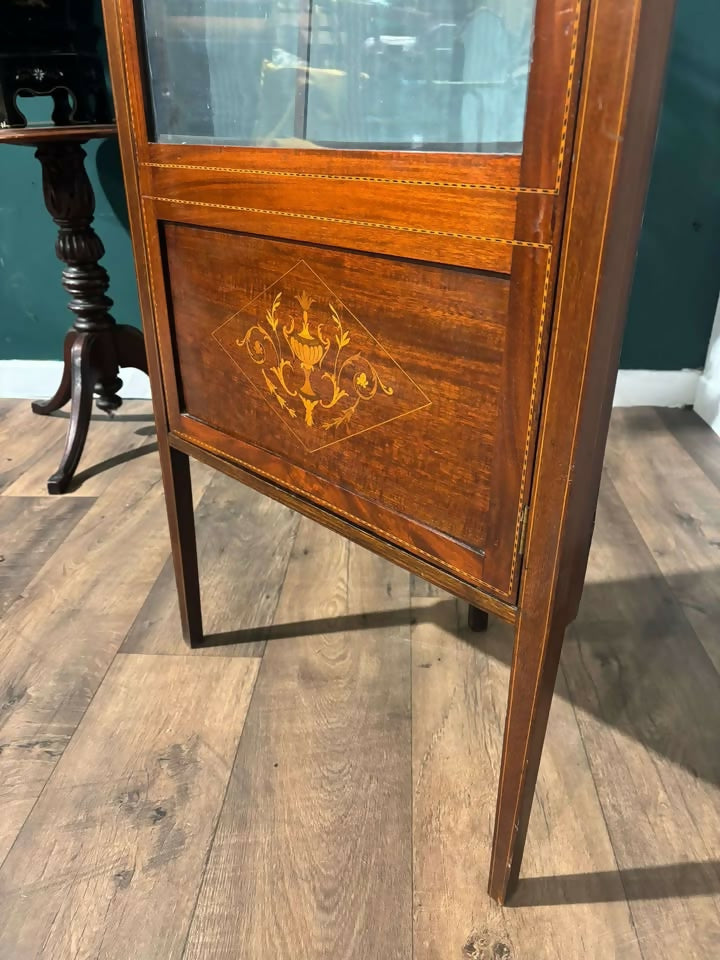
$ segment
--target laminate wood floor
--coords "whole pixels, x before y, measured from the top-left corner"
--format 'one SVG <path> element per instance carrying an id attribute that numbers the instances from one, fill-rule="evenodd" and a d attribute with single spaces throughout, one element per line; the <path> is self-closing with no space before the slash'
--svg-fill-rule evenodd
<path id="1" fill-rule="evenodd" d="M 59 459 L 67 418 L 33 418 L 26 402 L 0 403 L 0 960 L 115 958 L 126 960 L 711 960 L 720 957 L 720 442 L 692 412 L 637 409 L 614 414 L 589 572 L 581 612 L 566 641 L 536 794 L 521 884 L 511 907 L 499 908 L 485 894 L 512 639 L 511 629 L 493 619 L 486 635 L 468 634 L 465 605 L 339 537 L 203 467 L 193 468 L 206 625 L 215 645 L 190 653 L 181 641 L 150 404 L 127 402 L 116 419 L 93 421 L 79 483 L 69 496 L 48 498 L 44 483 Z"/>

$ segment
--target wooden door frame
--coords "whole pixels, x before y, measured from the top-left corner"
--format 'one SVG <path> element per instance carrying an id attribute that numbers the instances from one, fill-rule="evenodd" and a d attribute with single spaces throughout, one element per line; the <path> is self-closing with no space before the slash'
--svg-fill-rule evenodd
<path id="1" fill-rule="evenodd" d="M 233 228 L 239 216 L 248 232 L 270 233 L 269 223 L 282 224 L 273 235 L 313 243 L 318 220 L 333 219 L 333 241 L 339 246 L 485 270 L 511 277 L 511 299 L 498 412 L 490 511 L 482 571 L 470 573 L 459 557 L 440 572 L 443 585 L 479 606 L 500 601 L 505 619 L 513 619 L 518 594 L 524 522 L 528 507 L 563 216 L 574 115 L 576 107 L 587 5 L 584 0 L 538 0 L 537 5 L 524 146 L 522 156 L 435 154 L 341 150 L 323 151 L 148 143 L 147 98 L 140 55 L 142 32 L 133 0 L 108 1 L 108 17 L 115 25 L 127 83 L 127 103 L 143 221 L 144 249 L 153 304 L 142 317 L 147 335 L 158 340 L 162 383 L 166 418 L 172 443 L 199 441 L 194 446 L 213 454 L 220 443 L 212 430 L 182 431 L 181 405 L 173 372 L 173 347 L 159 223 L 164 221 Z M 365 192 L 372 190 L 374 209 L 383 209 L 382 193 L 409 186 L 431 192 L 435 203 L 422 205 L 431 219 L 408 225 L 362 223 Z M 326 207 L 302 211 L 308 176 L 318 185 L 359 197 L 349 219 L 328 218 Z M 439 232 L 435 220 L 444 195 L 461 196 L 465 216 L 474 216 L 481 234 L 461 233 L 453 222 Z M 271 461 L 254 471 L 238 450 L 233 459 L 241 477 L 256 484 L 262 475 L 276 483 L 265 491 L 277 497 L 284 481 Z M 358 497 L 345 516 L 352 522 L 344 529 L 351 538 L 363 527 L 366 507 Z M 276 195 L 273 209 L 252 207 L 254 192 L 270 183 Z M 382 550 L 398 563 L 408 566 L 408 552 L 389 534 Z M 432 563 L 424 563 L 423 576 L 436 577 Z M 335 521 L 326 511 L 316 515 L 325 522 Z M 208 202 L 208 182 L 213 181 L 213 198 Z"/>

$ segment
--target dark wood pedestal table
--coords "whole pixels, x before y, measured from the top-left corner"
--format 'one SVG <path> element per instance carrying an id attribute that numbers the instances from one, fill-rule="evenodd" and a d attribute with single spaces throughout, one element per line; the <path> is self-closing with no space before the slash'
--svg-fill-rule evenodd
<path id="1" fill-rule="evenodd" d="M 0 129 L 0 142 L 34 146 L 41 165 L 44 200 L 49 213 L 59 228 L 55 248 L 56 255 L 65 265 L 62 276 L 63 285 L 71 298 L 68 306 L 76 318 L 64 341 L 64 367 L 61 381 L 56 392 L 49 400 L 32 402 L 35 414 L 48 415 L 71 401 L 70 422 L 59 468 L 48 480 L 48 492 L 56 495 L 66 491 L 77 467 L 86 440 L 94 395 L 99 409 L 111 415 L 121 406 L 119 367 L 133 367 L 148 372 L 142 332 L 131 325 L 118 325 L 109 311 L 113 302 L 106 294 L 109 283 L 108 273 L 98 262 L 104 254 L 104 246 L 92 226 L 95 204 L 94 193 L 85 169 L 83 144 L 90 140 L 115 136 L 115 125 L 88 125 L 84 126 L 7 128 Z"/>

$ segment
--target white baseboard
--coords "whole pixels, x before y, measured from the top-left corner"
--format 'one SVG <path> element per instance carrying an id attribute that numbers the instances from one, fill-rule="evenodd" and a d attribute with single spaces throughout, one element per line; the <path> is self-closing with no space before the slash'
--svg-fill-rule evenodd
<path id="1" fill-rule="evenodd" d="M 655 406 L 676 407 L 692 405 L 695 400 L 701 375 L 699 371 L 686 370 L 678 371 L 654 371 L 620 370 L 614 400 L 614 406 Z M 59 384 L 62 371 L 62 362 L 52 361 L 0 360 L 0 398 L 37 399 L 51 396 Z M 122 369 L 120 375 L 124 385 L 120 393 L 123 398 L 150 399 L 150 388 L 147 376 L 139 371 L 132 369 Z"/>
<path id="2" fill-rule="evenodd" d="M 710 426 L 720 436 L 720 302 L 719 300 L 707 356 L 705 369 L 699 379 L 695 401 L 695 410 Z"/>
<path id="3" fill-rule="evenodd" d="M 701 374 L 696 370 L 658 371 L 640 370 L 619 370 L 613 405 L 617 407 L 649 406 L 662 407 L 675 407 L 692 406 L 695 400 L 696 393 Z"/>
<path id="4" fill-rule="evenodd" d="M 60 382 L 63 364 L 59 361 L 0 360 L 0 398 L 33 399 L 47 399 L 54 393 Z M 123 387 L 119 394 L 126 399 L 150 399 L 150 387 L 148 377 L 138 370 L 128 368 L 120 370 L 120 376 L 123 381 Z"/>

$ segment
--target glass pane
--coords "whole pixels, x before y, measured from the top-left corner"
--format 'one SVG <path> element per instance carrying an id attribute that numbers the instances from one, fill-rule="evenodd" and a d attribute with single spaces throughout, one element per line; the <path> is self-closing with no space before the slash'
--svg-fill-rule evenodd
<path id="1" fill-rule="evenodd" d="M 245 145 L 469 152 L 520 153 L 526 101 L 535 0 L 143 0 L 156 139 L 162 142 L 209 142 Z"/>

